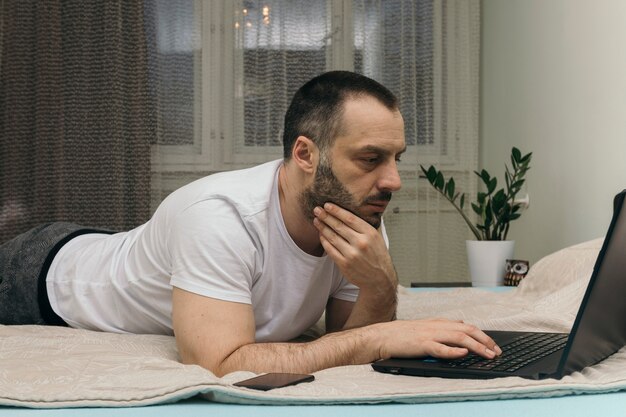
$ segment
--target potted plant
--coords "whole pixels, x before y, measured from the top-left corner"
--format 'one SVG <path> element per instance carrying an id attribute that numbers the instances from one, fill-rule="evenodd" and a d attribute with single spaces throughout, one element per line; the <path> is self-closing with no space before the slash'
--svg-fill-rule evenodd
<path id="1" fill-rule="evenodd" d="M 498 189 L 498 181 L 485 170 L 474 172 L 481 179 L 486 191 L 477 191 L 476 200 L 470 203 L 473 211 L 477 216 L 477 222 L 472 221 L 464 210 L 466 199 L 466 195 L 457 191 L 455 182 L 452 177 L 446 180 L 445 176 L 432 165 L 428 169 L 420 166 L 429 183 L 458 211 L 476 238 L 476 241 L 467 241 L 468 259 L 473 282 L 479 285 L 498 285 L 503 281 L 505 264 L 506 259 L 512 258 L 514 246 L 514 241 L 507 241 L 508 234 L 511 221 L 518 219 L 521 215 L 522 202 L 515 200 L 525 181 L 525 176 L 530 167 L 532 152 L 524 155 L 514 146 L 511 152 L 511 168 L 505 164 L 505 187 Z"/>

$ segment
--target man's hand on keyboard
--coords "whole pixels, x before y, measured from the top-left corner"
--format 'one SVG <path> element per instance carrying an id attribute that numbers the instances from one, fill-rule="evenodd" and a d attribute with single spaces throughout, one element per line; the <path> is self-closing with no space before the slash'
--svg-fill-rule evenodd
<path id="1" fill-rule="evenodd" d="M 461 321 L 455 321 L 444 319 L 428 319 L 424 320 L 416 320 L 396 321 L 374 325 L 377 329 L 380 336 L 380 358 L 395 358 L 409 357 L 430 356 L 447 359 L 453 359 L 465 356 L 471 352 L 488 359 L 492 359 L 500 355 L 502 351 L 495 341 L 474 325 L 468 324 Z"/>

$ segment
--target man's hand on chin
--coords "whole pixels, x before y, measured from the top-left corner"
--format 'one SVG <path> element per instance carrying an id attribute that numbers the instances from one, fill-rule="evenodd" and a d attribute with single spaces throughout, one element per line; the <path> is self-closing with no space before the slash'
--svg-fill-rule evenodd
<path id="1" fill-rule="evenodd" d="M 333 260 L 345 278 L 361 290 L 351 318 L 346 325 L 350 327 L 391 320 L 395 315 L 395 310 L 397 302 L 396 296 L 398 280 L 390 255 L 381 232 L 354 214 L 332 203 L 326 203 L 323 208 L 317 206 L 314 210 L 314 224 L 320 233 L 320 241 L 325 251 Z"/>

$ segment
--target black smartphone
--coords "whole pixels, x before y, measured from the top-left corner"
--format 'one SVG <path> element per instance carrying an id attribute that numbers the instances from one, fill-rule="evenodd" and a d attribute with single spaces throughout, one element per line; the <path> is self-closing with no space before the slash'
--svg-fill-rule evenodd
<path id="1" fill-rule="evenodd" d="M 314 380 L 314 376 L 305 374 L 281 373 L 268 373 L 256 377 L 235 383 L 235 386 L 265 391 L 269 390 L 293 385 L 304 382 L 310 382 Z"/>

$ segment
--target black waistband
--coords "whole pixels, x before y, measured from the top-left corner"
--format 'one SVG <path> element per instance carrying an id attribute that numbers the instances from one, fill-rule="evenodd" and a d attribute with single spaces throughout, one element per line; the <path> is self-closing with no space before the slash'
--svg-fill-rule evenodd
<path id="1" fill-rule="evenodd" d="M 41 269 L 38 279 L 38 301 L 41 314 L 46 323 L 50 325 L 63 326 L 68 326 L 68 324 L 59 316 L 55 313 L 51 306 L 47 290 L 46 282 L 47 274 L 55 256 L 65 244 L 74 238 L 81 235 L 95 233 L 113 234 L 114 232 L 105 230 L 91 229 L 79 229 L 69 234 L 57 243 L 55 245 L 48 254 Z"/>

